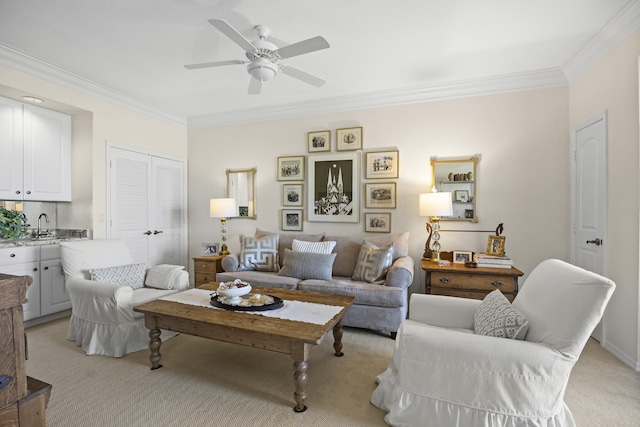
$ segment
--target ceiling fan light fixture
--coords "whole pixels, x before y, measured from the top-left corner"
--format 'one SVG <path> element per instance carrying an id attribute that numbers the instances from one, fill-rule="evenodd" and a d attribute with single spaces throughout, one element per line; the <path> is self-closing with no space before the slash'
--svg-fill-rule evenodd
<path id="1" fill-rule="evenodd" d="M 268 81 L 274 78 L 277 74 L 279 70 L 277 65 L 265 60 L 259 60 L 249 64 L 247 67 L 248 73 L 254 78 L 262 82 Z"/>

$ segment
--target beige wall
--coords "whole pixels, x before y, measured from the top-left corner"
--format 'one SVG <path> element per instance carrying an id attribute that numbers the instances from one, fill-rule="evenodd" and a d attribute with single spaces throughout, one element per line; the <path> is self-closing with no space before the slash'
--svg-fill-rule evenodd
<path id="1" fill-rule="evenodd" d="M 640 369 L 639 328 L 639 220 L 639 151 L 638 58 L 640 54 L 640 30 L 636 32 L 570 87 L 570 125 L 572 129 L 597 114 L 606 111 L 608 119 L 608 218 L 607 229 L 605 274 L 616 282 L 617 286 L 608 308 L 605 323 L 604 345 L 625 362 Z"/>
<path id="2" fill-rule="evenodd" d="M 507 251 L 520 269 L 527 273 L 543 259 L 553 257 L 568 260 L 570 244 L 569 168 L 570 150 L 568 103 L 568 87 L 418 104 L 196 130 L 189 131 L 190 236 L 189 241 L 190 256 L 198 255 L 202 243 L 219 241 L 219 222 L 208 217 L 208 199 L 225 195 L 225 168 L 257 167 L 257 219 L 232 219 L 228 225 L 230 249 L 238 251 L 238 234 L 253 234 L 256 227 L 272 230 L 280 230 L 280 219 L 282 183 L 276 181 L 276 159 L 279 155 L 308 155 L 306 136 L 308 131 L 363 126 L 365 151 L 398 148 L 400 153 L 400 176 L 397 182 L 398 208 L 391 210 L 393 232 L 411 231 L 410 254 L 417 262 L 421 259 L 426 238 L 425 218 L 418 216 L 418 195 L 431 187 L 430 157 L 435 156 L 441 158 L 480 155 L 477 174 L 477 207 L 479 223 L 443 222 L 442 229 L 494 230 L 499 223 L 504 223 Z M 485 251 L 488 233 L 452 233 L 442 232 L 443 250 Z M 359 236 L 364 234 L 363 213 L 358 224 L 304 222 L 304 231 Z M 424 276 L 418 266 L 412 290 L 417 293 L 423 289 Z"/>
<path id="3" fill-rule="evenodd" d="M 156 152 L 183 159 L 187 159 L 187 133 L 186 128 L 168 123 L 97 98 L 47 81 L 37 77 L 0 65 L 0 81 L 13 95 L 21 93 L 37 96 L 53 103 L 43 104 L 44 108 L 58 109 L 74 115 L 73 164 L 73 198 L 78 203 L 59 207 L 59 213 L 66 218 L 74 218 L 73 223 L 67 226 L 92 228 L 95 238 L 102 238 L 106 236 L 106 149 L 107 141 L 115 142 Z"/>

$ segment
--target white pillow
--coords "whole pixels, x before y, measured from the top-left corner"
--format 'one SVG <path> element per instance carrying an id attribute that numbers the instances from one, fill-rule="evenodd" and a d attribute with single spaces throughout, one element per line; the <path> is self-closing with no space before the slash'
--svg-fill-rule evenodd
<path id="1" fill-rule="evenodd" d="M 528 329 L 528 321 L 519 311 L 512 307 L 510 302 L 502 293 L 499 289 L 495 289 L 486 296 L 477 308 L 474 317 L 474 330 L 475 334 L 513 339 L 524 340 Z"/>
<path id="2" fill-rule="evenodd" d="M 144 287 L 145 273 L 146 270 L 145 263 L 140 263 L 104 268 L 94 269 L 90 269 L 91 280 L 96 281 L 130 286 L 134 290 Z"/>
<path id="3" fill-rule="evenodd" d="M 185 266 L 162 264 L 149 268 L 147 271 L 144 286 L 152 288 L 170 290 L 180 288 L 180 280 L 182 277 L 182 273 L 187 273 L 184 271 Z"/>
<path id="4" fill-rule="evenodd" d="M 336 244 L 336 241 L 325 241 L 317 242 L 303 241 L 294 239 L 292 243 L 292 250 L 298 252 L 308 252 L 322 254 L 331 254 Z"/>

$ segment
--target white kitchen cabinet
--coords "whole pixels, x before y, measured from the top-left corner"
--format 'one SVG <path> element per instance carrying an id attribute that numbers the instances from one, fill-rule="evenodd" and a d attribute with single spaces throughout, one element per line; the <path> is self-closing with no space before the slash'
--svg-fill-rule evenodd
<path id="1" fill-rule="evenodd" d="M 51 201 L 71 201 L 71 119 L 69 115 L 21 103 L 7 98 L 0 98 L 0 200 Z"/>
<path id="2" fill-rule="evenodd" d="M 0 249 L 0 273 L 9 274 L 19 276 L 29 275 L 34 279 L 27 291 L 28 302 L 23 305 L 25 321 L 66 310 L 71 308 L 71 303 L 65 286 L 59 245 L 43 245 L 39 246 L 13 247 Z"/>

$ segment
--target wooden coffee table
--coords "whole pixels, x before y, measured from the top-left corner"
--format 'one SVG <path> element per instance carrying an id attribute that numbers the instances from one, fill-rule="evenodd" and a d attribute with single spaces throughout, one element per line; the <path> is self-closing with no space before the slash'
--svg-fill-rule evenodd
<path id="1" fill-rule="evenodd" d="M 152 370 L 162 367 L 160 363 L 160 328 L 186 334 L 254 347 L 291 355 L 294 361 L 295 412 L 304 412 L 307 408 L 305 387 L 307 380 L 307 362 L 310 348 L 322 342 L 329 330 L 333 330 L 335 356 L 342 357 L 342 317 L 353 301 L 354 297 L 260 287 L 255 286 L 251 292 L 271 295 L 284 299 L 338 306 L 342 307 L 341 311 L 323 325 L 288 320 L 241 312 L 190 305 L 171 301 L 156 300 L 136 306 L 134 310 L 145 314 L 145 325 L 149 330 L 150 341 L 149 345 Z M 200 286 L 199 289 L 216 290 L 219 283 L 212 282 Z"/>

